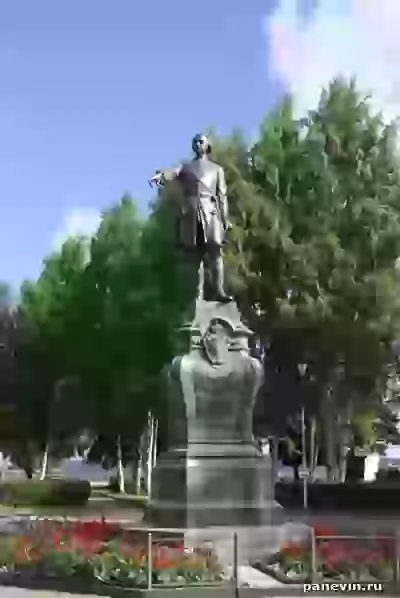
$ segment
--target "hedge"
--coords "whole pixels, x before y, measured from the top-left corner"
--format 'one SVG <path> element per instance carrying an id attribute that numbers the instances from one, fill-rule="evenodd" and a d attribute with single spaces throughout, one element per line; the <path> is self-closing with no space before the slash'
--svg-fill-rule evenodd
<path id="1" fill-rule="evenodd" d="M 0 504 L 10 506 L 66 506 L 83 506 L 87 504 L 91 494 L 91 487 L 90 482 L 83 480 L 61 480 L 49 479 L 41 481 L 32 480 L 13 482 L 5 482 L 0 484 Z"/>
<path id="2" fill-rule="evenodd" d="M 380 470 L 377 472 L 376 481 L 382 483 L 388 483 L 396 485 L 400 488 L 400 471 L 396 469 L 390 469 L 386 470 Z"/>
<path id="3" fill-rule="evenodd" d="M 317 482 L 308 485 L 308 509 L 322 511 L 327 510 L 331 511 L 340 510 L 344 511 L 349 510 L 381 510 L 400 510 L 400 485 L 392 482 L 376 481 L 378 482 L 323 483 Z M 292 483 L 278 482 L 275 487 L 275 499 L 285 508 L 303 508 L 303 482 Z"/>

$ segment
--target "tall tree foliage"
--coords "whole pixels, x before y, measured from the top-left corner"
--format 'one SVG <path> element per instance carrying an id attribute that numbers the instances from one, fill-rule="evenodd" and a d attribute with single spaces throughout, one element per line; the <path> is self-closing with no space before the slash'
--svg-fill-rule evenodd
<path id="1" fill-rule="evenodd" d="M 17 372 L 16 368 L 15 357 L 17 335 L 16 326 L 17 321 L 15 308 L 13 304 L 12 294 L 10 286 L 5 282 L 0 282 L 0 444 L 0 450 L 6 452 L 10 442 L 15 434 L 18 424 L 15 416 L 17 400 L 16 391 Z"/>
<path id="2" fill-rule="evenodd" d="M 395 128 L 384 124 L 380 116 L 372 113 L 367 100 L 359 95 L 354 83 L 337 80 L 322 95 L 318 108 L 295 120 L 289 98 L 263 122 L 258 139 L 250 146 L 238 132 L 226 139 L 214 138 L 214 158 L 226 168 L 232 228 L 225 251 L 229 283 L 246 318 L 269 348 L 268 373 L 270 403 L 277 421 L 306 401 L 309 412 L 331 413 L 339 409 L 346 421 L 354 410 L 371 410 L 377 401 L 391 340 L 399 333 L 399 281 L 395 264 L 400 252 L 400 186 L 395 147 Z M 174 242 L 176 210 L 181 199 L 173 184 L 160 193 L 147 220 L 140 220 L 134 202 L 127 196 L 106 211 L 90 246 L 78 238 L 67 242 L 60 253 L 47 259 L 40 280 L 23 288 L 21 312 L 28 328 L 28 341 L 19 353 L 31 391 L 26 394 L 39 415 L 50 402 L 56 380 L 78 378 L 80 390 L 80 424 L 111 440 L 117 437 L 132 445 L 138 440 L 149 409 L 162 412 L 164 402 L 158 388 L 158 375 L 164 364 L 178 351 L 176 331 L 194 287 L 193 269 L 189 259 L 178 259 Z M 307 366 L 301 374 L 299 364 Z"/>
<path id="3" fill-rule="evenodd" d="M 75 429 L 79 412 L 75 409 L 78 403 L 76 391 L 75 370 L 76 355 L 79 347 L 79 312 L 77 304 L 77 288 L 85 267 L 87 256 L 87 241 L 82 238 L 71 238 L 66 241 L 60 250 L 44 260 L 42 274 L 36 282 L 25 282 L 22 288 L 17 320 L 18 326 L 16 357 L 18 372 L 18 397 L 17 406 L 20 425 L 17 452 L 19 461 L 29 462 L 29 455 L 39 449 L 45 450 L 47 462 L 47 450 L 51 435 L 53 447 L 61 440 L 69 436 Z"/>
<path id="4" fill-rule="evenodd" d="M 299 121 L 294 119 L 290 99 L 264 122 L 257 142 L 250 148 L 236 138 L 218 143 L 218 159 L 226 165 L 235 225 L 228 249 L 228 261 L 235 275 L 232 280 L 243 308 L 270 348 L 270 362 L 273 389 L 279 393 L 284 412 L 298 406 L 298 364 L 307 363 L 309 378 L 319 385 L 321 395 L 331 398 L 336 408 L 341 398 L 361 396 L 362 401 L 351 402 L 364 408 L 368 397 L 374 398 L 391 341 L 398 334 L 399 312 L 399 281 L 395 265 L 400 252 L 400 192 L 397 156 L 395 150 L 396 131 L 394 125 L 385 125 L 379 115 L 372 114 L 368 101 L 359 95 L 354 83 L 337 80 L 322 95 L 318 108 Z"/>
<path id="5" fill-rule="evenodd" d="M 142 224 L 138 217 L 135 204 L 125 196 L 120 202 L 105 212 L 99 228 L 92 241 L 90 262 L 82 279 L 82 299 L 86 305 L 84 329 L 85 356 L 82 361 L 82 375 L 86 399 L 90 406 L 88 425 L 92 424 L 99 433 L 106 436 L 136 436 L 135 426 L 140 428 L 146 416 L 146 410 L 138 396 L 142 397 L 143 376 L 141 355 L 143 340 L 142 320 L 144 309 L 148 302 L 151 291 L 146 279 L 146 268 L 141 251 Z"/>

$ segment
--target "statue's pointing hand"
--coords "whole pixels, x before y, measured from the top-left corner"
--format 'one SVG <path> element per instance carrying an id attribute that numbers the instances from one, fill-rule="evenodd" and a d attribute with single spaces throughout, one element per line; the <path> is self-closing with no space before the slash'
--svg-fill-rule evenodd
<path id="1" fill-rule="evenodd" d="M 156 171 L 155 175 L 151 178 L 148 180 L 150 187 L 154 187 L 152 186 L 155 185 L 160 188 L 161 187 L 163 187 L 164 183 L 164 175 L 162 171 Z"/>

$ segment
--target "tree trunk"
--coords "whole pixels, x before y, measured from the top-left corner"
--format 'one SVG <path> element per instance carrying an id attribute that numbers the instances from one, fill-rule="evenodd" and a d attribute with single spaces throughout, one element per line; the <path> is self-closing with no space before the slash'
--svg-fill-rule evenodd
<path id="1" fill-rule="evenodd" d="M 316 418 L 312 416 L 310 423 L 310 460 L 309 464 L 310 470 L 310 476 L 314 476 L 315 471 L 317 463 L 317 456 L 316 433 Z"/>
<path id="2" fill-rule="evenodd" d="M 24 468 L 24 472 L 27 478 L 27 479 L 31 480 L 33 477 L 33 470 L 32 466 L 27 466 Z"/>
<path id="3" fill-rule="evenodd" d="M 343 420 L 340 412 L 337 416 L 338 440 L 338 474 L 339 482 L 342 483 L 346 480 L 346 469 L 347 447 L 347 442 L 345 436 L 345 432 L 342 425 Z"/>
<path id="4" fill-rule="evenodd" d="M 157 459 L 158 441 L 158 433 L 159 423 L 157 419 L 155 419 L 154 428 L 154 434 L 153 449 L 152 468 L 154 468 L 156 464 Z"/>
<path id="5" fill-rule="evenodd" d="M 40 481 L 42 481 L 46 479 L 48 472 L 48 462 L 50 446 L 50 442 L 48 441 L 45 446 L 42 459 L 40 475 Z"/>
<path id="6" fill-rule="evenodd" d="M 0 481 L 3 482 L 4 480 L 5 475 L 6 459 L 3 453 L 1 451 L 0 453 Z"/>
<path id="7" fill-rule="evenodd" d="M 151 497 L 151 492 L 152 472 L 154 455 L 155 425 L 155 419 L 153 415 L 149 411 L 148 422 L 148 428 L 149 438 L 147 454 L 147 462 L 146 466 L 147 480 L 147 493 L 149 500 Z"/>
<path id="8" fill-rule="evenodd" d="M 307 441 L 306 436 L 307 428 L 306 430 L 305 410 L 302 406 L 300 417 L 301 423 L 301 451 L 302 461 L 303 475 L 306 475 L 306 472 L 309 471 L 309 462 L 307 458 Z"/>
<path id="9" fill-rule="evenodd" d="M 347 475 L 348 455 L 349 456 L 351 440 L 351 434 L 350 429 L 353 412 L 353 405 L 350 398 L 347 403 L 345 410 L 344 416 L 342 419 L 342 424 L 340 428 L 340 437 L 339 458 L 339 462 L 340 482 L 343 483 L 346 481 Z"/>
<path id="10" fill-rule="evenodd" d="M 120 493 L 125 493 L 125 479 L 123 463 L 122 452 L 121 438 L 119 435 L 117 438 L 117 475 L 119 490 Z"/>
<path id="11" fill-rule="evenodd" d="M 83 459 L 86 464 L 88 461 L 89 456 L 95 441 L 93 441 L 93 442 L 90 446 L 83 450 Z"/>
<path id="12" fill-rule="evenodd" d="M 339 465 L 339 479 L 340 483 L 344 483 L 346 481 L 347 473 L 347 447 L 342 443 L 341 448 L 340 446 Z"/>
<path id="13" fill-rule="evenodd" d="M 135 477 L 136 485 L 136 494 L 139 495 L 142 493 L 142 489 L 143 467 L 143 456 L 141 451 L 140 449 L 140 454 L 139 454 L 136 466 L 136 473 Z"/>
<path id="14" fill-rule="evenodd" d="M 147 488 L 145 488 L 147 481 L 147 476 L 146 467 L 147 459 L 144 458 L 147 454 L 149 438 L 148 423 L 145 429 L 142 434 L 140 438 L 138 449 L 138 458 L 136 466 L 136 494 L 141 495 L 144 489 L 147 493 Z"/>
<path id="15" fill-rule="evenodd" d="M 335 426 L 334 403 L 334 392 L 332 387 L 328 387 L 324 393 L 323 410 L 324 431 L 325 443 L 325 451 L 327 471 L 327 478 L 329 482 L 335 481 L 336 457 L 335 452 L 335 435 L 334 430 Z"/>

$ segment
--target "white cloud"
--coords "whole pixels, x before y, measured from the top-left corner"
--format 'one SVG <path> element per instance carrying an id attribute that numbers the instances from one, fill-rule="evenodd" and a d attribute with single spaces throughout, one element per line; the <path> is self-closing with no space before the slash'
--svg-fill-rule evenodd
<path id="1" fill-rule="evenodd" d="M 64 241 L 71 236 L 92 236 L 96 231 L 100 223 L 101 217 L 101 212 L 93 208 L 73 208 L 65 217 L 62 225 L 55 235 L 54 235 L 52 244 L 55 249 L 59 249 Z"/>
<path id="2" fill-rule="evenodd" d="M 270 67 L 273 72 L 293 95 L 299 112 L 303 113 L 316 106 L 322 87 L 326 87 L 330 80 L 339 75 L 355 76 L 360 90 L 373 94 L 373 105 L 384 113 L 385 117 L 391 119 L 400 115 L 400 36 L 399 32 L 400 14 L 400 2 L 396 0 L 321 0 L 309 19 L 298 18 L 298 0 L 281 0 L 277 9 L 264 20 L 263 27 L 268 40 Z"/>

